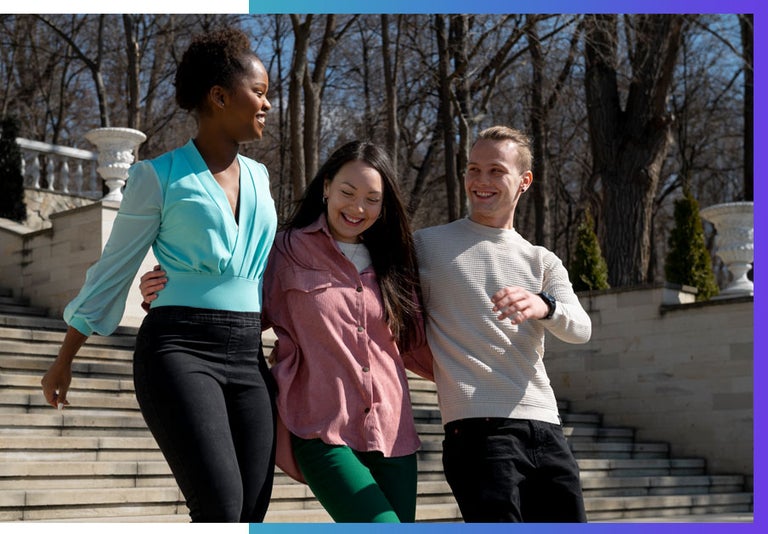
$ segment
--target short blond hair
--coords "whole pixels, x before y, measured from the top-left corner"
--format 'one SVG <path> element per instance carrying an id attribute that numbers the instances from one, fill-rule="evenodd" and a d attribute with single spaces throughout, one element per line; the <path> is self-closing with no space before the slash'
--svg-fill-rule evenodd
<path id="1" fill-rule="evenodd" d="M 532 142 L 529 136 L 523 132 L 519 130 L 505 126 L 491 126 L 483 130 L 479 133 L 476 142 L 480 140 L 505 141 L 505 140 L 512 141 L 517 146 L 518 162 L 519 170 L 524 172 L 532 170 L 533 162 L 532 149 Z"/>

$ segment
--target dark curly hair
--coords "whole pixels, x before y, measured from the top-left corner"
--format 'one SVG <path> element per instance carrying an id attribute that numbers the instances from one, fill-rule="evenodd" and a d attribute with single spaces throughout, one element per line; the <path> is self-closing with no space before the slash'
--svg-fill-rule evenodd
<path id="1" fill-rule="evenodd" d="M 259 58 L 251 49 L 249 39 L 245 33 L 238 29 L 228 28 L 197 35 L 184 53 L 175 75 L 176 102 L 183 109 L 189 111 L 200 110 L 211 87 L 218 85 L 232 89 L 236 80 L 247 72 L 249 58 Z"/>

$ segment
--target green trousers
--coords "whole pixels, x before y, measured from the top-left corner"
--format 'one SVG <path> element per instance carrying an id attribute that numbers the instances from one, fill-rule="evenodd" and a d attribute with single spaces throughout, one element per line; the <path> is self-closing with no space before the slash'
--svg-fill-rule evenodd
<path id="1" fill-rule="evenodd" d="M 329 445 L 318 439 L 305 440 L 292 435 L 291 439 L 295 457 L 305 479 L 318 500 L 336 522 L 415 522 L 417 479 L 417 461 L 415 453 L 407 456 L 387 458 L 380 452 L 357 452 L 347 446 Z"/>

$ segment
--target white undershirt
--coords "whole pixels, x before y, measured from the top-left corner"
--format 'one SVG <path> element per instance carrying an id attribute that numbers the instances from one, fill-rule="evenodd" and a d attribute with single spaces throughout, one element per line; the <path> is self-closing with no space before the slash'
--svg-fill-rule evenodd
<path id="1" fill-rule="evenodd" d="M 362 243 L 348 243 L 336 241 L 341 251 L 355 266 L 358 272 L 361 272 L 371 264 L 371 258 L 366 246 Z"/>

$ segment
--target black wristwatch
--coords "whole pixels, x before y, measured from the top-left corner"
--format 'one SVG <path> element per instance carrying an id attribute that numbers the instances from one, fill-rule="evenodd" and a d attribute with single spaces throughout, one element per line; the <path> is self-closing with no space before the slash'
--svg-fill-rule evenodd
<path id="1" fill-rule="evenodd" d="M 545 302 L 548 307 L 548 312 L 544 319 L 551 319 L 556 309 L 557 302 L 554 297 L 550 294 L 546 292 L 541 292 L 537 294 Z"/>

